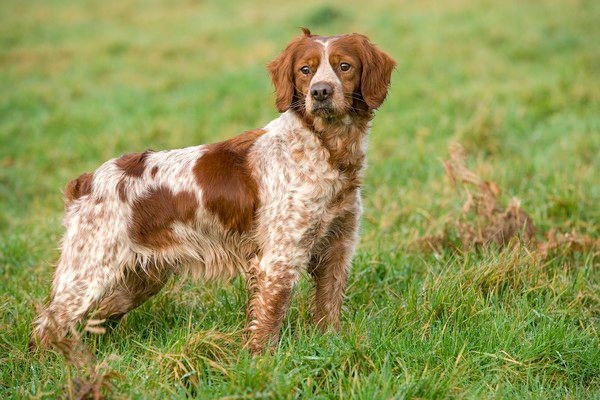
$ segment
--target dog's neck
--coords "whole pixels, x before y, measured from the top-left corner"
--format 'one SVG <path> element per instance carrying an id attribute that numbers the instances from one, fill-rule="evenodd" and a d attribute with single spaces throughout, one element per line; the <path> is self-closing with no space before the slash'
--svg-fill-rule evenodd
<path id="1" fill-rule="evenodd" d="M 290 110 L 301 122 L 303 126 L 316 136 L 324 148 L 329 152 L 330 156 L 329 161 L 331 165 L 340 171 L 355 174 L 359 173 L 363 166 L 365 161 L 368 131 L 369 131 L 369 123 L 372 117 L 372 112 L 358 114 L 355 113 L 336 118 L 313 117 L 297 110 Z"/>

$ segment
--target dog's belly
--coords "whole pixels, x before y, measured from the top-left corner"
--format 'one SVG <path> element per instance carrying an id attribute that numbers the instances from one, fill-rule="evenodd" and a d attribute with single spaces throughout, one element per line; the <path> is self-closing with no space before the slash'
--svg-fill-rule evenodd
<path id="1" fill-rule="evenodd" d="M 187 260 L 189 271 L 193 276 L 205 279 L 222 278 L 231 278 L 239 273 L 243 273 L 247 270 L 249 261 L 257 252 L 257 246 L 250 236 L 226 231 L 218 224 L 210 223 L 213 221 L 204 221 L 196 226 L 184 226 L 174 227 L 175 236 L 182 237 L 183 248 L 178 249 L 179 254 L 184 253 L 189 255 Z"/>
<path id="2" fill-rule="evenodd" d="M 257 252 L 257 246 L 249 235 L 226 231 L 223 227 L 211 218 L 207 218 L 192 224 L 174 223 L 171 227 L 173 243 L 167 247 L 159 250 L 138 247 L 133 250 L 143 257 L 150 257 L 154 259 L 171 265 L 177 274 L 189 274 L 193 278 L 206 280 L 213 279 L 227 279 L 232 278 L 238 274 L 247 271 L 249 262 Z"/>

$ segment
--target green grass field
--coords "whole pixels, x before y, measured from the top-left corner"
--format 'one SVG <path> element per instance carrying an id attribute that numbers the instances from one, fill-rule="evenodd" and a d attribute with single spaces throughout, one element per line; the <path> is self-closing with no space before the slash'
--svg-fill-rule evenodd
<path id="1" fill-rule="evenodd" d="M 365 206 L 361 239 L 351 274 L 340 333 L 319 334 L 310 322 L 310 281 L 301 280 L 278 347 L 273 353 L 254 358 L 241 348 L 246 296 L 240 279 L 230 283 L 175 282 L 104 335 L 85 335 L 85 344 L 94 351 L 102 371 L 115 371 L 113 398 L 364 398 L 536 398 L 599 399 L 600 393 L 600 256 L 598 248 L 562 249 L 546 257 L 521 245 L 431 252 L 414 245 L 421 235 L 437 232 L 460 213 L 463 199 L 449 184 L 440 161 L 448 157 L 448 144 L 461 143 L 469 154 L 469 167 L 483 178 L 499 183 L 502 205 L 515 195 L 538 226 L 538 239 L 549 229 L 600 237 L 600 1 L 438 1 L 350 0 L 326 7 L 315 0 L 290 3 L 271 1 L 1 1 L 0 9 L 0 398 L 55 398 L 69 395 L 78 373 L 56 353 L 29 354 L 26 346 L 36 306 L 47 300 L 61 232 L 62 189 L 67 181 L 124 152 L 181 147 L 216 141 L 263 125 L 277 116 L 265 66 L 304 25 L 321 34 L 363 32 L 398 61 L 388 99 L 375 118 L 370 138 L 369 163 L 363 195 Z"/>

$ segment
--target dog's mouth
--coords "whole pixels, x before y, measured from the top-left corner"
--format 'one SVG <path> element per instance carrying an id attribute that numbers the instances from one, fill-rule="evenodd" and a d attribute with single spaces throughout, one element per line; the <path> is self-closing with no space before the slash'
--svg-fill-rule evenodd
<path id="1" fill-rule="evenodd" d="M 317 104 L 313 106 L 311 111 L 314 115 L 325 118 L 330 118 L 336 115 L 336 113 L 334 108 L 330 103 L 328 104 Z"/>

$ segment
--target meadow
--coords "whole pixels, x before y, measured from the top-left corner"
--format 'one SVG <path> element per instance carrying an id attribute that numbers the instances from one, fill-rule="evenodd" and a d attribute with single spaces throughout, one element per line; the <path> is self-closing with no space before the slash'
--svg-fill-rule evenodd
<path id="1" fill-rule="evenodd" d="M 185 0 L 163 1 L 1 1 L 0 12 L 0 398 L 54 398 L 93 394 L 93 385 L 110 376 L 100 392 L 112 398 L 347 398 L 600 399 L 600 247 L 592 244 L 600 235 L 600 2 L 592 0 L 422 1 L 389 0 L 317 2 Z M 299 284 L 276 351 L 256 358 L 241 348 L 246 296 L 242 281 L 201 283 L 173 281 L 162 292 L 102 335 L 84 334 L 84 342 L 96 357 L 93 374 L 70 365 L 56 352 L 31 354 L 25 350 L 36 308 L 47 300 L 62 230 L 62 189 L 67 181 L 125 152 L 175 148 L 217 141 L 263 125 L 278 115 L 265 66 L 304 25 L 321 34 L 363 32 L 398 61 L 388 99 L 377 113 L 370 135 L 361 238 L 350 277 L 340 332 L 319 333 L 310 321 L 311 285 L 305 277 Z M 463 243 L 456 220 L 476 224 L 479 216 L 463 214 L 466 191 L 454 187 L 442 167 L 452 143 L 463 145 L 469 170 L 500 187 L 497 202 L 504 208 L 514 196 L 536 225 L 535 241 L 544 242 L 549 231 L 573 235 L 545 253 L 516 237 L 507 245 Z"/>

